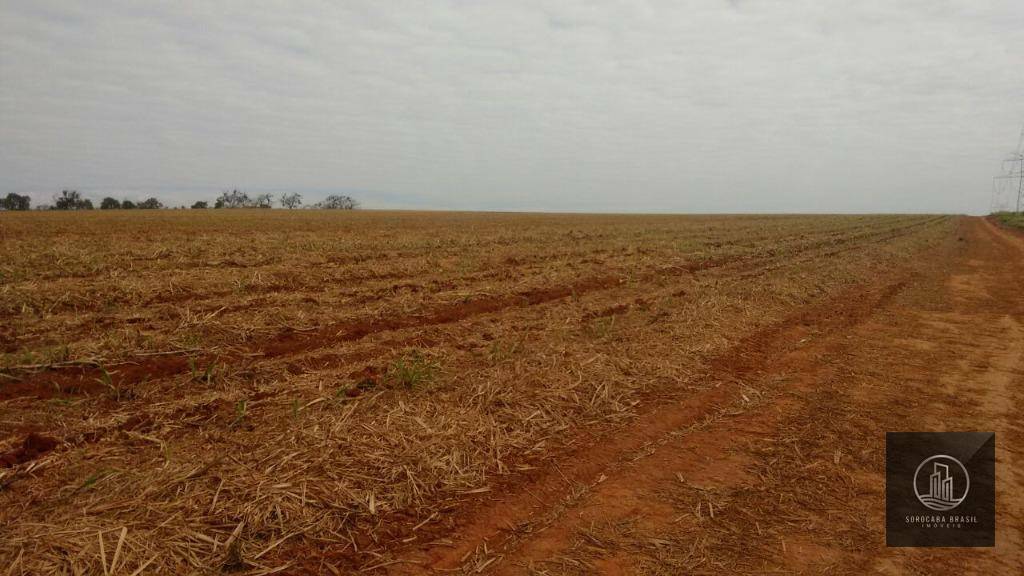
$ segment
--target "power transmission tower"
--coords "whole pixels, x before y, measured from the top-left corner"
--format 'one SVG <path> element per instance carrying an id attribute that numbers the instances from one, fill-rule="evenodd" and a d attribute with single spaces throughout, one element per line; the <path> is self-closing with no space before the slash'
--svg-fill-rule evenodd
<path id="1" fill-rule="evenodd" d="M 997 182 L 1006 181 L 1011 185 L 1015 179 L 1017 181 L 1016 192 L 1015 212 L 1020 213 L 1021 211 L 1022 198 L 1024 198 L 1024 126 L 1022 128 L 1016 149 L 1002 161 L 1002 174 L 993 178 L 993 208 L 997 208 Z M 1014 164 L 1016 164 L 1016 171 L 1014 171 Z"/>

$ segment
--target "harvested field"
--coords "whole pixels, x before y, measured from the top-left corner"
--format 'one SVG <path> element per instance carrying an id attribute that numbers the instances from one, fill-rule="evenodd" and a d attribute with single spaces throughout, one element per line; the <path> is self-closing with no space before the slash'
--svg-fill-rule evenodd
<path id="1" fill-rule="evenodd" d="M 1020 407 L 1024 360 L 1024 302 L 1016 289 L 1024 269 L 1024 239 L 981 219 L 926 216 L 634 216 L 222 210 L 97 213 L 0 213 L 0 568 L 10 574 L 375 573 L 712 573 L 929 572 L 929 567 L 1005 574 L 1022 565 L 1023 476 L 1011 470 L 1021 448 Z M 995 429 L 1000 438 L 999 545 L 990 551 L 888 550 L 884 547 L 884 431 L 921 428 L 922 421 L 947 429 Z"/>

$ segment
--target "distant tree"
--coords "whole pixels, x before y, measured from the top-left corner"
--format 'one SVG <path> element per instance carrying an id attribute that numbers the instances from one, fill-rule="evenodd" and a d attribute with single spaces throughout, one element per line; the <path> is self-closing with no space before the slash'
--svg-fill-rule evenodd
<path id="1" fill-rule="evenodd" d="M 159 200 L 154 197 L 151 197 L 138 204 L 138 209 L 162 209 L 164 206 Z"/>
<path id="2" fill-rule="evenodd" d="M 63 190 L 60 194 L 54 196 L 54 210 L 71 210 L 76 208 L 81 200 L 81 196 L 77 191 L 69 190 Z"/>
<path id="3" fill-rule="evenodd" d="M 197 201 L 190 207 L 193 209 L 207 209 L 209 204 L 205 201 Z"/>
<path id="4" fill-rule="evenodd" d="M 220 195 L 215 202 L 214 208 L 239 208 L 252 207 L 253 203 L 247 194 L 236 189 L 229 192 L 225 192 Z"/>
<path id="5" fill-rule="evenodd" d="M 131 209 L 137 209 L 138 207 L 133 201 L 125 199 L 121 204 L 121 208 L 126 210 Z"/>
<path id="6" fill-rule="evenodd" d="M 259 208 L 268 209 L 272 208 L 272 195 L 268 193 L 257 195 L 255 202 L 255 207 Z"/>
<path id="7" fill-rule="evenodd" d="M 14 193 L 10 193 L 4 198 L 0 199 L 0 209 L 15 211 L 20 211 L 29 210 L 31 206 L 31 198 L 27 195 L 21 195 Z"/>
<path id="8" fill-rule="evenodd" d="M 119 209 L 121 208 L 121 202 L 111 197 L 107 197 L 102 200 L 100 205 L 100 209 L 104 210 Z"/>
<path id="9" fill-rule="evenodd" d="M 329 209 L 352 210 L 358 207 L 358 202 L 352 198 L 346 195 L 330 195 L 321 202 L 315 205 L 316 208 Z"/>
<path id="10" fill-rule="evenodd" d="M 279 201 L 282 206 L 289 209 L 293 209 L 301 206 L 302 197 L 301 194 L 295 193 L 289 194 L 282 194 Z"/>
<path id="11" fill-rule="evenodd" d="M 60 194 L 54 196 L 54 202 L 53 209 L 58 210 L 91 210 L 93 207 L 91 200 L 84 199 L 78 191 L 72 190 L 63 190 Z"/>

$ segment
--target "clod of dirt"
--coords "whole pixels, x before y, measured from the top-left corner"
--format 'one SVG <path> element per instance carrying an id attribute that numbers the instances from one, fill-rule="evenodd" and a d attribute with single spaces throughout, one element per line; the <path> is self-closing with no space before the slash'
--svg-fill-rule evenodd
<path id="1" fill-rule="evenodd" d="M 0 455 L 0 467 L 10 467 L 33 460 L 54 449 L 59 443 L 57 439 L 32 432 L 27 435 L 22 444 L 22 446 L 4 454 Z"/>

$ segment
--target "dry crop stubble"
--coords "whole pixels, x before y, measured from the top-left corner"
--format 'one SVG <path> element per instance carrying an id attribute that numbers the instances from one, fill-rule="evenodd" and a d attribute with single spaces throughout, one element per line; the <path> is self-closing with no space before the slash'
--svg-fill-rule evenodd
<path id="1" fill-rule="evenodd" d="M 364 568 L 404 559 L 395 552 L 442 536 L 464 509 L 542 469 L 560 453 L 626 424 L 658 402 L 692 394 L 708 385 L 696 376 L 714 355 L 798 308 L 901 265 L 950 233 L 950 219 L 930 217 L 716 217 L 216 211 L 136 214 L 4 214 L 3 262 L 4 370 L 0 451 L 14 450 L 31 431 L 60 441 L 56 448 L 0 472 L 3 538 L 0 566 L 27 573 L 157 570 L 174 573 L 231 566 L 256 573 L 281 568 Z M 121 396 L 97 382 L 99 365 L 108 371 Z M 51 358 L 45 350 L 68 348 Z"/>

